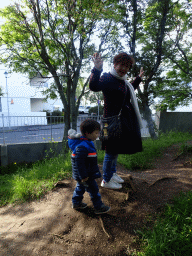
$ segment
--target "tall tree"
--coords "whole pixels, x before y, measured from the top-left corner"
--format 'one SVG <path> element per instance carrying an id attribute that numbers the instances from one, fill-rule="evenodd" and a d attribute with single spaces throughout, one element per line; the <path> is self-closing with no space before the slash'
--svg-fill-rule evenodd
<path id="1" fill-rule="evenodd" d="M 159 98 L 158 99 L 157 108 L 161 111 L 166 110 L 168 109 L 174 111 L 177 107 L 182 106 L 188 106 L 192 101 L 192 54 L 187 54 L 187 62 L 184 60 L 177 60 L 175 65 L 172 62 L 172 69 L 166 73 L 166 75 L 162 77 L 161 81 L 159 83 L 156 87 L 154 91 L 154 96 Z M 184 52 L 187 52 L 186 48 Z M 186 67 L 187 64 L 187 69 Z M 178 67 L 180 66 L 181 68 Z"/>
<path id="2" fill-rule="evenodd" d="M 0 15 L 8 21 L 1 26 L 0 35 L 0 42 L 2 51 L 0 55 L 0 61 L 9 66 L 10 69 L 17 72 L 28 73 L 31 77 L 38 72 L 43 77 L 51 77 L 55 80 L 49 92 L 53 97 L 55 90 L 59 95 L 64 107 L 64 119 L 65 125 L 64 138 L 66 138 L 68 129 L 72 126 L 76 130 L 77 121 L 78 107 L 82 96 L 88 83 L 88 78 L 86 80 L 81 93 L 77 101 L 75 100 L 76 92 L 81 73 L 90 62 L 90 56 L 95 52 L 95 45 L 92 39 L 95 32 L 99 33 L 99 28 L 97 24 L 105 7 L 103 1 L 87 0 L 21 0 L 19 5 L 18 1 L 13 5 L 7 7 L 0 11 Z M 103 24 L 106 29 L 104 34 L 101 37 L 101 46 L 107 35 L 107 31 L 110 27 L 108 21 Z"/>
<path id="3" fill-rule="evenodd" d="M 167 53 L 166 57 L 164 64 L 167 70 L 166 74 L 162 78 L 158 85 L 155 88 L 155 97 L 159 96 L 159 101 L 158 106 L 159 110 L 167 110 L 165 109 L 174 110 L 179 106 L 187 106 L 190 102 L 191 104 L 192 92 L 192 43 L 191 38 L 192 26 L 192 6 L 190 2 L 185 2 L 181 5 L 178 4 L 173 14 L 176 22 L 174 24 L 176 33 L 174 34 L 171 33 L 167 34 L 167 39 L 166 43 L 168 48 L 171 49 L 171 55 L 169 50 Z"/>
<path id="4" fill-rule="evenodd" d="M 183 37 L 179 37 L 176 28 L 179 18 L 182 22 L 180 24 L 182 33 L 186 34 L 188 30 L 186 25 L 191 17 L 183 7 L 184 5 L 183 1 L 162 0 L 158 0 L 144 1 L 140 2 L 135 0 L 124 0 L 119 2 L 119 11 L 121 15 L 119 21 L 122 25 L 123 32 L 123 36 L 127 43 L 126 46 L 137 62 L 132 72 L 133 76 L 137 75 L 141 66 L 143 66 L 145 71 L 145 77 L 143 80 L 143 87 L 138 89 L 138 95 L 140 103 L 140 109 L 145 120 L 147 121 L 149 130 L 151 137 L 156 138 L 153 120 L 152 119 L 150 107 L 153 103 L 156 96 L 158 98 L 157 89 L 160 83 L 162 86 L 162 74 L 165 72 L 164 63 L 172 58 L 172 64 L 169 60 L 169 69 L 173 66 L 173 61 L 178 61 L 180 43 Z M 172 41 L 170 45 L 169 35 L 174 32 L 176 36 L 172 37 Z M 186 59 L 190 57 L 185 54 Z M 184 1 L 190 5 L 189 1 Z"/>

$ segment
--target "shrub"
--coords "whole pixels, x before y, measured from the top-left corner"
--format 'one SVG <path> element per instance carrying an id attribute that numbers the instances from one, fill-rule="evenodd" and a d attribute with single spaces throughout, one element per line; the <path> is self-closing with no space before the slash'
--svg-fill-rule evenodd
<path id="1" fill-rule="evenodd" d="M 94 112 L 97 116 L 98 112 L 98 106 L 94 106 L 96 107 L 91 107 L 89 110 L 89 114 L 94 114 Z M 99 106 L 99 115 L 103 115 L 104 107 L 103 106 Z"/>
<path id="2" fill-rule="evenodd" d="M 59 110 L 55 110 L 52 112 L 46 111 L 47 119 L 48 124 L 53 123 L 51 124 L 56 123 L 64 122 L 64 116 L 63 112 L 62 112 Z"/>

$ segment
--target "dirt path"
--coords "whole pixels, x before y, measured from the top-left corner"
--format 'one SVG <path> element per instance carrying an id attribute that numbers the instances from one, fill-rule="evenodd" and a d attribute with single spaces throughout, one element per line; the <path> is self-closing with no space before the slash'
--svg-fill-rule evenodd
<path id="1" fill-rule="evenodd" d="M 181 191 L 185 191 L 192 190 L 192 154 L 175 158 L 178 151 L 178 145 L 174 145 L 165 152 L 162 158 L 155 161 L 155 168 L 150 170 L 132 172 L 125 170 L 122 166 L 118 166 L 118 174 L 122 176 L 125 180 L 122 189 L 118 191 L 105 189 L 100 187 L 100 191 L 104 203 L 111 206 L 111 211 L 100 217 L 94 214 L 91 202 L 87 193 L 85 195 L 84 201 L 88 204 L 89 208 L 81 212 L 76 211 L 71 208 L 71 197 L 76 183 L 72 180 L 64 180 L 57 185 L 54 190 L 45 195 L 41 200 L 31 202 L 16 206 L 7 206 L 0 209 L 0 256 L 33 256 L 40 255 L 44 256 L 48 255 L 55 256 L 65 255 L 84 256 L 112 256 L 131 255 L 134 249 L 139 249 L 136 239 L 136 231 L 146 224 L 146 217 L 151 214 L 153 216 L 161 210 L 165 203 L 170 202 L 173 195 L 177 195 Z M 137 189 L 129 193 L 131 187 L 129 183 L 130 174 L 132 175 L 134 187 Z"/>

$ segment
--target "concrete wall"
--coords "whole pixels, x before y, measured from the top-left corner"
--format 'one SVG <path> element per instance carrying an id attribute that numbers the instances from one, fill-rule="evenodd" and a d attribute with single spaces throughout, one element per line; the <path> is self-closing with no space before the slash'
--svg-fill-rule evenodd
<path id="1" fill-rule="evenodd" d="M 39 160 L 43 160 L 46 156 L 47 152 L 49 152 L 52 147 L 56 153 L 57 154 L 61 153 L 62 149 L 62 142 L 59 143 L 38 143 L 22 144 L 6 145 L 2 145 L 1 148 L 1 166 L 5 166 L 12 163 L 20 163 L 25 162 L 27 163 L 34 162 Z M 52 155 L 53 154 L 48 155 L 51 157 Z"/>
<path id="2" fill-rule="evenodd" d="M 159 130 L 163 132 L 174 131 L 188 132 L 192 132 L 192 112 L 161 112 L 160 117 L 159 126 Z"/>
<path id="3" fill-rule="evenodd" d="M 31 98 L 30 101 L 31 108 L 31 112 L 39 112 L 44 110 L 44 107 L 45 109 L 43 102 L 44 104 L 43 99 L 37 98 Z"/>
<path id="4" fill-rule="evenodd" d="M 55 143 L 51 143 L 47 142 L 48 143 L 35 143 L 21 144 L 5 145 L 1 145 L 0 150 L 0 157 L 1 155 L 0 164 L 2 166 L 7 166 L 8 164 L 15 163 L 20 163 L 24 162 L 26 163 L 35 162 L 39 160 L 43 160 L 46 156 L 48 152 L 52 149 L 54 153 L 50 153 L 49 153 L 49 157 L 53 157 L 55 152 L 56 155 L 58 155 L 63 152 L 62 151 L 62 142 Z M 99 140 L 98 140 L 94 142 L 97 149 L 101 149 L 101 144 Z"/>

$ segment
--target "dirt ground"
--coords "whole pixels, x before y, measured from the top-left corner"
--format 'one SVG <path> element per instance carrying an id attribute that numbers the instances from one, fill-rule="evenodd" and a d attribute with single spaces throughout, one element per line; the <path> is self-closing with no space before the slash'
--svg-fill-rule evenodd
<path id="1" fill-rule="evenodd" d="M 192 190 L 192 154 L 178 156 L 179 145 L 174 145 L 165 151 L 163 157 L 156 159 L 153 169 L 142 171 L 130 171 L 119 165 L 117 172 L 125 181 L 121 190 L 112 190 L 100 188 L 100 192 L 104 203 L 111 206 L 111 210 L 107 213 L 100 216 L 95 215 L 89 195 L 85 192 L 84 202 L 88 203 L 88 208 L 83 211 L 76 211 L 71 208 L 71 197 L 76 183 L 72 180 L 64 180 L 58 183 L 52 191 L 48 193 L 40 200 L 30 202 L 15 206 L 10 205 L 0 208 L 0 256 L 31 256 L 40 255 L 44 256 L 48 255 L 55 256 L 65 255 L 84 256 L 110 256 L 133 255 L 134 250 L 139 250 L 139 245 L 136 239 L 136 231 L 146 225 L 148 225 L 149 216 L 155 217 L 162 209 L 167 202 L 171 203 L 171 198 L 176 195 L 181 191 L 187 191 Z M 130 180 L 130 174 L 132 177 L 133 189 L 131 189 Z M 97 180 L 100 187 L 100 185 L 101 180 Z"/>

